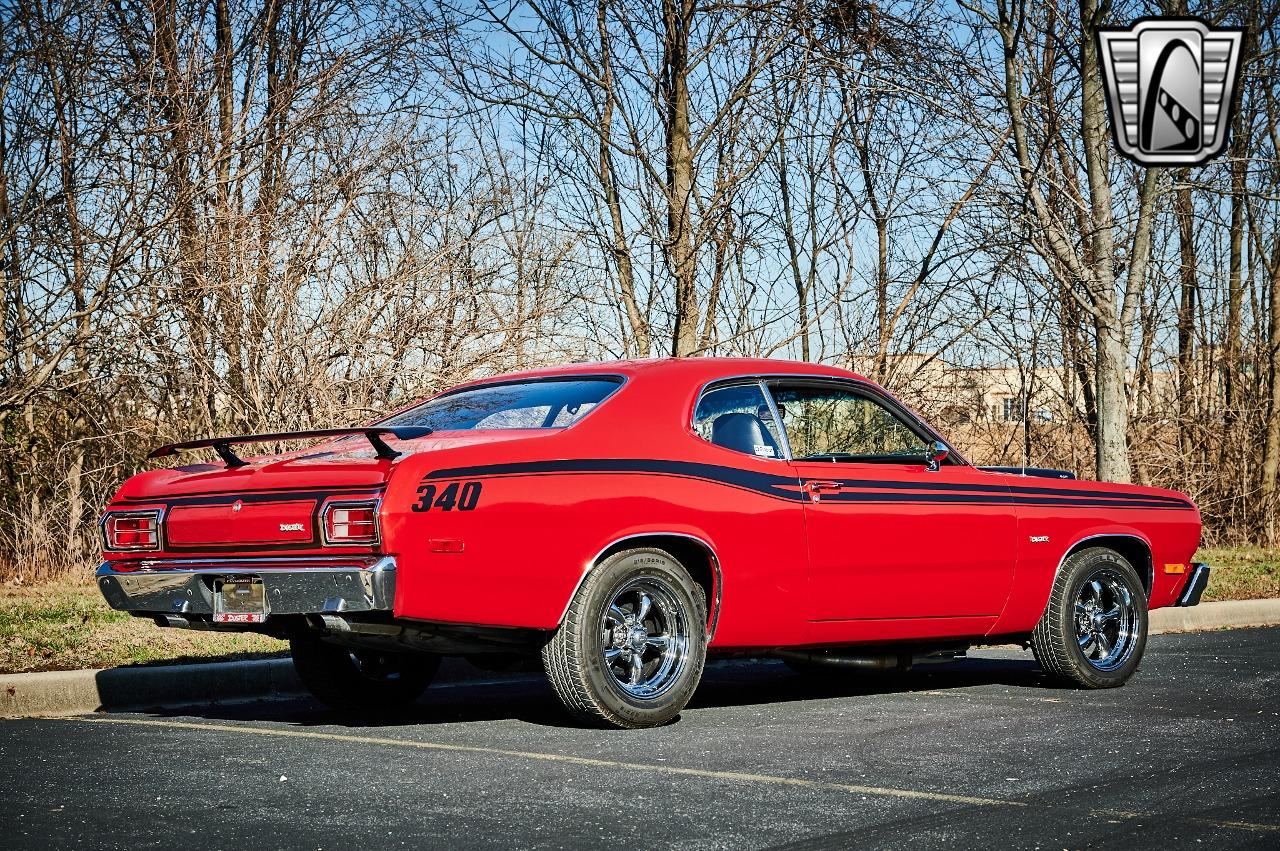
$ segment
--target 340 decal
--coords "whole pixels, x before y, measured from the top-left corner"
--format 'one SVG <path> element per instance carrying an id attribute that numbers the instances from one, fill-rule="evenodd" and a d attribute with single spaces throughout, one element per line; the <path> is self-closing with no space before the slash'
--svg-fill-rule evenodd
<path id="1" fill-rule="evenodd" d="M 415 512 L 428 512 L 434 509 L 449 511 L 456 509 L 462 511 L 474 510 L 477 506 L 482 492 L 482 483 L 478 481 L 467 481 L 465 482 L 452 482 L 440 488 L 435 484 L 421 484 L 416 491 L 418 499 L 410 508 Z"/>

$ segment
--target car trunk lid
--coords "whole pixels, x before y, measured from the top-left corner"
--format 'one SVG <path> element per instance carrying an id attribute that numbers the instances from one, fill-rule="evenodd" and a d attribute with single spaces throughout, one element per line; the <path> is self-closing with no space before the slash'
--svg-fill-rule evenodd
<path id="1" fill-rule="evenodd" d="M 318 544 L 317 525 L 319 498 L 299 499 L 282 496 L 279 500 L 245 499 L 223 499 L 192 504 L 175 504 L 168 509 L 164 523 L 166 544 L 171 548 L 186 548 L 223 545 L 230 542 L 246 545 L 293 545 Z"/>
<path id="2" fill-rule="evenodd" d="M 551 434 L 551 430 L 532 431 L 493 430 L 489 431 L 444 432 L 413 439 L 388 441 L 401 455 L 395 459 L 378 458 L 365 437 L 355 434 L 283 454 L 247 458 L 241 467 L 215 461 L 150 471 L 131 478 L 111 503 L 110 510 L 157 508 L 164 510 L 162 550 L 177 553 L 303 551 L 325 548 L 320 516 L 327 502 L 379 499 L 396 464 L 407 456 L 464 446 L 534 438 Z"/>

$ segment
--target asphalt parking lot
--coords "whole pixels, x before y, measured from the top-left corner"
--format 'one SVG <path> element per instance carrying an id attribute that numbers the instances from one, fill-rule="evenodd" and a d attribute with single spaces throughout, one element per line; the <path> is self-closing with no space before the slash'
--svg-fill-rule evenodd
<path id="1" fill-rule="evenodd" d="M 351 726 L 308 701 L 240 705 L 175 715 L 129 714 L 0 722 L 0 841 L 6 848 L 373 848 L 390 847 L 635 848 L 1094 847 L 1280 847 L 1280 628 L 1152 637 L 1142 669 L 1126 688 L 1102 692 L 1056 689 L 1045 684 L 1028 653 L 985 649 L 969 659 L 891 677 L 835 674 L 826 681 L 806 680 L 779 663 L 737 661 L 712 665 L 692 706 L 672 726 L 632 732 L 579 729 L 560 712 L 547 686 L 527 676 L 432 688 L 409 718 L 378 726 Z"/>

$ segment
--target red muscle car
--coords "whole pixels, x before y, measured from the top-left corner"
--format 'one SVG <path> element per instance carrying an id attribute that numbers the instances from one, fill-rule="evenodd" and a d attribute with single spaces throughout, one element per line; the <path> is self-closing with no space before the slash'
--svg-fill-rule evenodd
<path id="1" fill-rule="evenodd" d="M 583 364 L 518 373 L 463 384 L 362 428 L 214 438 L 161 447 L 152 457 L 211 447 L 220 460 L 140 473 L 124 483 L 101 517 L 105 554 L 96 579 L 109 604 L 169 627 L 253 631 L 289 639 L 300 678 L 322 700 L 343 711 L 381 710 L 414 701 L 431 680 L 443 655 L 462 655 L 492 669 L 540 663 L 569 712 L 588 722 L 625 727 L 651 726 L 673 719 L 692 697 L 709 653 L 780 657 L 802 673 L 895 667 L 959 656 L 974 643 L 1025 642 L 1050 677 L 1090 688 L 1118 686 L 1131 677 L 1144 651 L 1149 608 L 1198 604 L 1210 569 L 1190 562 L 1202 529 L 1197 507 L 1183 494 L 1154 488 L 1081 481 L 1058 471 L 976 468 L 903 404 L 866 378 L 832 367 L 772 360 L 698 358 Z M 323 442 L 298 451 L 242 459 L 237 445 L 321 437 Z"/>

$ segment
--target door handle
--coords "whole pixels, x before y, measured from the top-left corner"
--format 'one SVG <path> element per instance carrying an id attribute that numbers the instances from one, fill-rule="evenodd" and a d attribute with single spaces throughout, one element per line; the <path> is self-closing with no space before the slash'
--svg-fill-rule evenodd
<path id="1" fill-rule="evenodd" d="M 841 490 L 841 483 L 837 481 L 823 480 L 808 480 L 804 483 L 803 490 L 810 495 L 811 502 L 819 502 L 823 492 L 833 493 Z"/>

